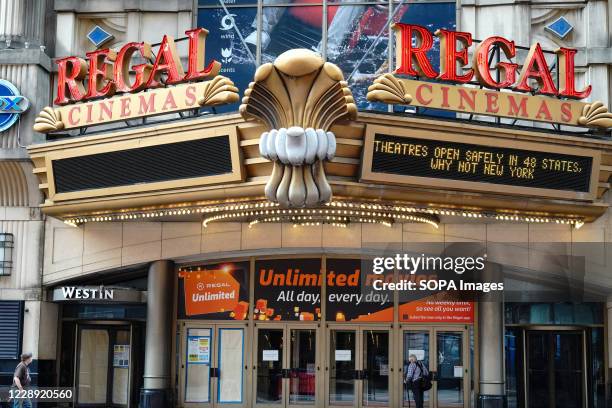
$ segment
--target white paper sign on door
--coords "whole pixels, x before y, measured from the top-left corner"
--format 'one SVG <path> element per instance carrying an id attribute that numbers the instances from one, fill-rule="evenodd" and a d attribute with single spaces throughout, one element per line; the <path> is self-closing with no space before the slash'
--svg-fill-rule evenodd
<path id="1" fill-rule="evenodd" d="M 262 355 L 262 361 L 279 361 L 279 351 L 277 350 L 263 350 Z"/>
<path id="2" fill-rule="evenodd" d="M 463 377 L 463 366 L 454 366 L 454 377 Z"/>
<path id="3" fill-rule="evenodd" d="M 408 356 L 413 355 L 417 356 L 416 357 L 419 361 L 423 361 L 425 358 L 425 350 L 423 349 L 409 349 L 409 351 Z"/>
<path id="4" fill-rule="evenodd" d="M 352 351 L 350 350 L 337 350 L 339 349 L 335 350 L 335 361 L 351 361 L 352 357 Z"/>
<path id="5" fill-rule="evenodd" d="M 220 403 L 243 403 L 243 378 L 242 371 L 244 356 L 244 330 L 233 328 L 223 328 L 219 330 L 219 367 L 220 371 L 219 382 L 219 395 L 218 399 Z"/>

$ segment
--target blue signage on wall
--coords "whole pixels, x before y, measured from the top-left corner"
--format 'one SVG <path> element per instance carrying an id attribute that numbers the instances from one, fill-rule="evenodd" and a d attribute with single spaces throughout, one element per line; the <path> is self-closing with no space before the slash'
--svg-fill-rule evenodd
<path id="1" fill-rule="evenodd" d="M 0 132 L 1 132 L 9 128 L 18 120 L 19 116 L 27 110 L 29 106 L 29 101 L 19 93 L 18 89 L 11 83 L 0 78 Z"/>

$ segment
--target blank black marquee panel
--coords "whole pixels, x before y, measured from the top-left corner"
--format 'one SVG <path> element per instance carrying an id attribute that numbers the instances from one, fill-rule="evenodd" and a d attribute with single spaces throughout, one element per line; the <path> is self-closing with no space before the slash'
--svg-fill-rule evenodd
<path id="1" fill-rule="evenodd" d="M 102 188 L 106 188 L 219 175 L 233 172 L 229 135 L 224 135 L 195 140 L 110 152 L 63 159 L 53 160 L 53 170 L 56 193 L 62 193 Z"/>
<path id="2" fill-rule="evenodd" d="M 402 137 L 376 133 L 374 137 L 372 152 L 371 172 L 405 176 L 411 176 L 506 185 L 588 193 L 590 189 L 590 184 L 593 161 L 592 157 L 509 148 L 479 145 L 418 138 Z"/>

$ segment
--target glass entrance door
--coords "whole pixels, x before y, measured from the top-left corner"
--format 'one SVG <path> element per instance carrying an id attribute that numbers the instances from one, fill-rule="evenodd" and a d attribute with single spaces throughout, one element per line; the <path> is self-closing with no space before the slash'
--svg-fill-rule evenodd
<path id="1" fill-rule="evenodd" d="M 338 329 L 329 331 L 329 365 L 325 369 L 328 376 L 327 384 L 329 388 L 327 393 L 329 405 L 334 406 L 355 406 L 356 397 L 356 381 L 359 377 L 357 369 L 357 360 L 356 356 L 357 346 L 357 330 L 346 330 Z"/>
<path id="2" fill-rule="evenodd" d="M 586 378 L 585 373 L 586 356 L 585 352 L 583 331 L 560 331 L 528 330 L 527 335 L 527 399 L 529 408 L 581 408 L 586 406 L 585 391 Z"/>
<path id="3" fill-rule="evenodd" d="M 234 407 L 241 407 L 246 405 L 245 387 L 247 371 L 245 360 L 247 344 L 245 340 L 246 330 L 245 326 L 231 325 L 207 325 L 183 323 L 181 332 L 179 390 L 181 406 L 190 407 L 215 407 L 230 404 Z"/>
<path id="4" fill-rule="evenodd" d="M 292 325 L 281 324 L 256 327 L 256 342 L 254 360 L 255 383 L 254 387 L 255 403 L 256 407 L 295 407 L 314 406 L 317 399 L 317 380 L 320 369 L 317 359 L 317 329 L 315 325 Z"/>
<path id="5" fill-rule="evenodd" d="M 400 382 L 400 386 L 402 390 L 402 405 L 406 407 L 410 407 L 415 405 L 414 401 L 414 397 L 405 380 L 405 376 L 409 366 L 409 356 L 414 355 L 426 367 L 431 371 L 430 340 L 431 338 L 429 330 L 405 330 L 402 333 L 401 345 L 402 343 L 402 368 Z M 424 392 L 424 408 L 430 408 L 430 390 Z"/>
<path id="6" fill-rule="evenodd" d="M 469 399 L 466 395 L 466 382 L 469 373 L 464 356 L 465 356 L 465 334 L 463 330 L 459 331 L 435 330 L 436 351 L 436 384 L 434 388 L 436 398 L 437 408 L 463 408 Z"/>
<path id="7" fill-rule="evenodd" d="M 256 382 L 255 401 L 258 406 L 280 406 L 283 402 L 283 395 L 287 392 L 283 388 L 285 384 L 283 380 L 284 331 L 284 328 L 280 328 L 264 328 L 258 329 L 256 338 L 257 344 L 256 351 L 257 361 L 255 366 L 256 374 Z"/>
<path id="8" fill-rule="evenodd" d="M 293 406 L 314 405 L 316 401 L 316 386 L 317 372 L 320 368 L 317 363 L 317 348 L 316 329 L 312 328 L 310 329 L 296 328 L 288 327 L 288 333 L 290 339 L 288 353 L 289 384 L 288 405 Z"/>
<path id="9" fill-rule="evenodd" d="M 362 380 L 362 406 L 389 406 L 390 402 L 390 366 L 389 362 L 390 352 L 390 336 L 388 330 L 374 330 L 362 329 L 362 372 L 361 376 Z"/>
<path id="10" fill-rule="evenodd" d="M 115 326 L 79 325 L 77 330 L 78 336 L 77 359 L 76 386 L 77 394 L 76 398 L 77 406 L 100 407 L 128 407 L 130 403 L 131 365 L 132 358 L 131 341 L 131 326 Z"/>
<path id="11" fill-rule="evenodd" d="M 411 390 L 406 386 L 404 377 L 409 365 L 409 356 L 414 355 L 433 375 L 434 380 L 432 389 L 424 393 L 424 408 L 460 408 L 469 407 L 470 393 L 470 369 L 468 337 L 466 328 L 453 326 L 433 327 L 408 326 L 400 332 L 401 338 L 401 360 L 403 365 L 397 382 L 401 390 L 401 399 L 403 407 L 414 406 L 414 396 Z"/>
<path id="12" fill-rule="evenodd" d="M 368 406 L 385 407 L 391 405 L 391 399 L 390 380 L 393 368 L 390 362 L 390 352 L 392 348 L 390 334 L 388 328 L 366 327 L 353 327 L 332 326 L 328 332 L 328 360 L 325 369 L 327 390 L 326 395 L 328 407 L 359 407 Z"/>

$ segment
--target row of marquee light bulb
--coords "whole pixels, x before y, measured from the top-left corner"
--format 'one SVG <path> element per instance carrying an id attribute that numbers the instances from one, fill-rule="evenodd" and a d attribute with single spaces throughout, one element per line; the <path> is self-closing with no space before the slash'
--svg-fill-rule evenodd
<path id="1" fill-rule="evenodd" d="M 466 218 L 482 218 L 518 222 L 567 224 L 579 228 L 585 223 L 581 218 L 559 217 L 549 217 L 513 214 L 505 214 L 490 212 L 481 212 L 421 207 L 416 207 L 345 201 L 334 201 L 318 209 L 285 209 L 279 208 L 279 203 L 267 202 L 257 202 L 241 203 L 143 211 L 126 212 L 111 214 L 76 217 L 63 220 L 67 225 L 76 226 L 89 222 L 101 222 L 141 220 L 171 216 L 178 216 L 196 214 L 214 214 L 204 218 L 203 223 L 205 227 L 211 222 L 224 220 L 253 217 L 257 217 L 250 222 L 249 227 L 259 223 L 288 221 L 287 216 L 295 220 L 294 226 L 314 226 L 324 224 L 340 227 L 346 227 L 347 222 L 379 223 L 390 227 L 395 220 L 407 222 L 411 221 L 427 223 L 438 229 L 438 220 L 425 216 L 458 216 Z"/>
<path id="2" fill-rule="evenodd" d="M 392 222 L 396 219 L 426 223 L 438 228 L 438 224 L 435 220 L 421 216 L 417 216 L 387 212 L 375 212 L 359 210 L 311 209 L 271 209 L 273 210 L 255 211 L 248 210 L 239 212 L 218 214 L 204 219 L 203 224 L 206 227 L 208 223 L 219 220 L 241 218 L 265 215 L 277 215 L 277 220 L 269 222 L 285 221 L 294 222 L 294 225 L 310 225 L 312 220 L 319 220 L 324 223 L 347 223 L 351 221 L 357 222 L 378 223 L 388 226 L 392 226 Z M 255 225 L 252 222 L 250 226 Z M 301 224 L 305 222 L 309 224 Z M 312 225 L 317 225 L 316 222 Z"/>
<path id="3" fill-rule="evenodd" d="M 341 220 L 337 222 L 327 222 L 331 220 L 321 221 L 314 221 L 314 218 L 303 217 L 295 220 L 293 227 L 304 226 L 319 226 L 323 224 L 333 226 L 331 227 L 345 228 L 347 227 L 349 219 L 345 217 L 345 221 Z M 257 219 L 254 220 L 249 223 L 249 229 L 254 225 L 261 223 L 270 223 L 281 222 L 286 221 L 281 217 L 267 217 L 269 218 Z M 361 220 L 358 222 L 367 222 Z M 385 224 L 382 221 L 381 224 Z"/>

